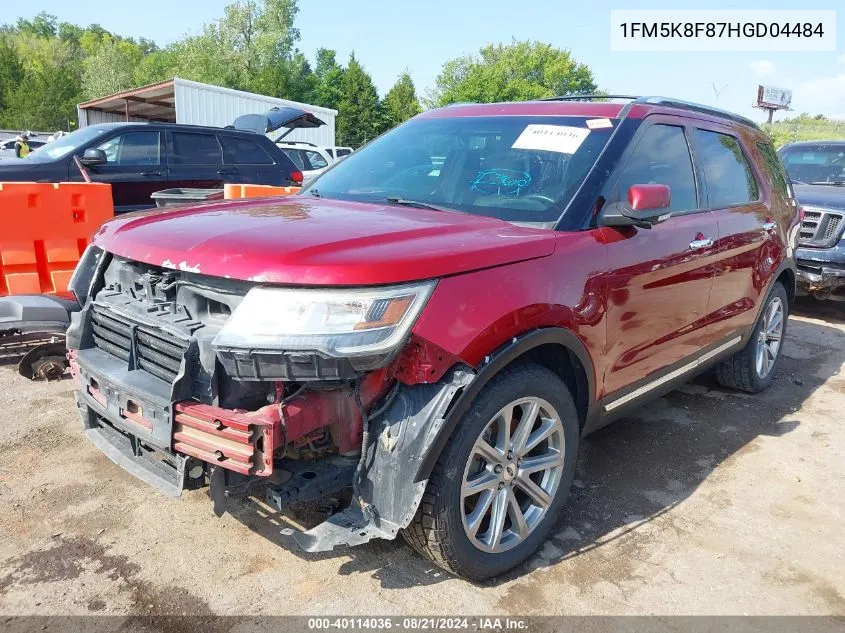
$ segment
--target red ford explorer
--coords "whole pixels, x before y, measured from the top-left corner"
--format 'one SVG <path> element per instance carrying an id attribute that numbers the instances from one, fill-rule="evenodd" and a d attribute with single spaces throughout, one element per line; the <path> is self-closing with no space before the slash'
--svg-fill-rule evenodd
<path id="1" fill-rule="evenodd" d="M 338 163 L 296 197 L 226 203 L 119 218 L 104 225 L 75 273 L 72 288 L 83 307 L 68 332 L 69 355 L 86 436 L 113 461 L 169 495 L 206 485 L 219 515 L 232 495 L 250 495 L 277 509 L 293 501 L 313 500 L 352 487 L 351 504 L 322 524 L 293 536 L 305 550 L 319 551 L 402 534 L 412 547 L 454 573 L 471 578 L 491 577 L 524 561 L 545 539 L 568 495 L 578 453 L 579 438 L 710 367 L 724 386 L 755 393 L 770 386 L 777 367 L 795 287 L 793 254 L 800 218 L 773 145 L 751 121 L 720 111 L 658 97 L 624 102 L 569 100 L 450 107 L 423 113 Z"/>

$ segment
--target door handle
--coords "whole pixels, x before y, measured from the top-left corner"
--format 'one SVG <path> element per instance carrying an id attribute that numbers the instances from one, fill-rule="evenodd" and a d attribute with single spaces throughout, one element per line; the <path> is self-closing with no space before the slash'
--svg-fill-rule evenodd
<path id="1" fill-rule="evenodd" d="M 762 226 L 763 230 L 767 232 L 771 232 L 774 231 L 777 227 L 777 223 L 772 221 L 771 221 L 764 223 Z"/>
<path id="2" fill-rule="evenodd" d="M 693 241 L 689 244 L 689 248 L 693 250 L 698 250 L 706 248 L 713 246 L 713 240 L 710 238 L 704 238 L 702 239 L 697 239 Z"/>
<path id="3" fill-rule="evenodd" d="M 238 174 L 237 173 L 237 171 L 233 170 L 221 170 L 217 171 L 218 176 L 219 175 L 225 176 Z"/>
<path id="4" fill-rule="evenodd" d="M 141 176 L 161 176 L 161 172 L 157 171 L 145 171 L 140 173 Z"/>

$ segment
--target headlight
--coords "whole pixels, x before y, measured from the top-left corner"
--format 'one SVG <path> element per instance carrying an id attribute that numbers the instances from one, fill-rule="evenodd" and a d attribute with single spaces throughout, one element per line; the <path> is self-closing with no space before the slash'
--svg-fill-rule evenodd
<path id="1" fill-rule="evenodd" d="M 353 289 L 294 289 L 257 287 L 250 290 L 212 342 L 214 347 L 283 351 L 316 351 L 331 357 L 350 357 L 390 352 L 401 343 L 416 320 L 437 282 L 429 281 L 415 284 L 377 288 Z"/>

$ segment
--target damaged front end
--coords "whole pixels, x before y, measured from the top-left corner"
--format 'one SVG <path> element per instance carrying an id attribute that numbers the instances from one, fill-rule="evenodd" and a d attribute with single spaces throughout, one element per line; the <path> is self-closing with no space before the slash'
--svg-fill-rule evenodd
<path id="1" fill-rule="evenodd" d="M 153 266 L 101 253 L 74 290 L 83 305 L 68 330 L 68 356 L 86 436 L 112 460 L 146 482 L 171 495 L 206 486 L 219 516 L 232 495 L 251 495 L 279 511 L 287 503 L 317 499 L 352 486 L 353 504 L 310 531 L 294 537 L 308 551 L 328 550 L 339 544 L 355 545 L 375 537 L 392 538 L 412 520 L 427 482 L 417 475 L 457 394 L 472 380 L 473 372 L 447 353 L 409 335 L 435 285 L 433 281 L 378 288 L 323 290 L 269 287 L 250 282 L 203 276 L 198 272 Z"/>

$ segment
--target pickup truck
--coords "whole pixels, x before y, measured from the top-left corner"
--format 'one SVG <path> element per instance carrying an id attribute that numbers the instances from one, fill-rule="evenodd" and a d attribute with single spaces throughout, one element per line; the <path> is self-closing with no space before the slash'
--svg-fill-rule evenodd
<path id="1" fill-rule="evenodd" d="M 834 299 L 845 300 L 845 212 L 845 141 L 817 141 L 797 142 L 783 146 L 779 152 L 793 185 L 795 197 L 803 210 L 803 217 L 796 256 L 798 268 L 798 289 L 820 299 Z"/>

